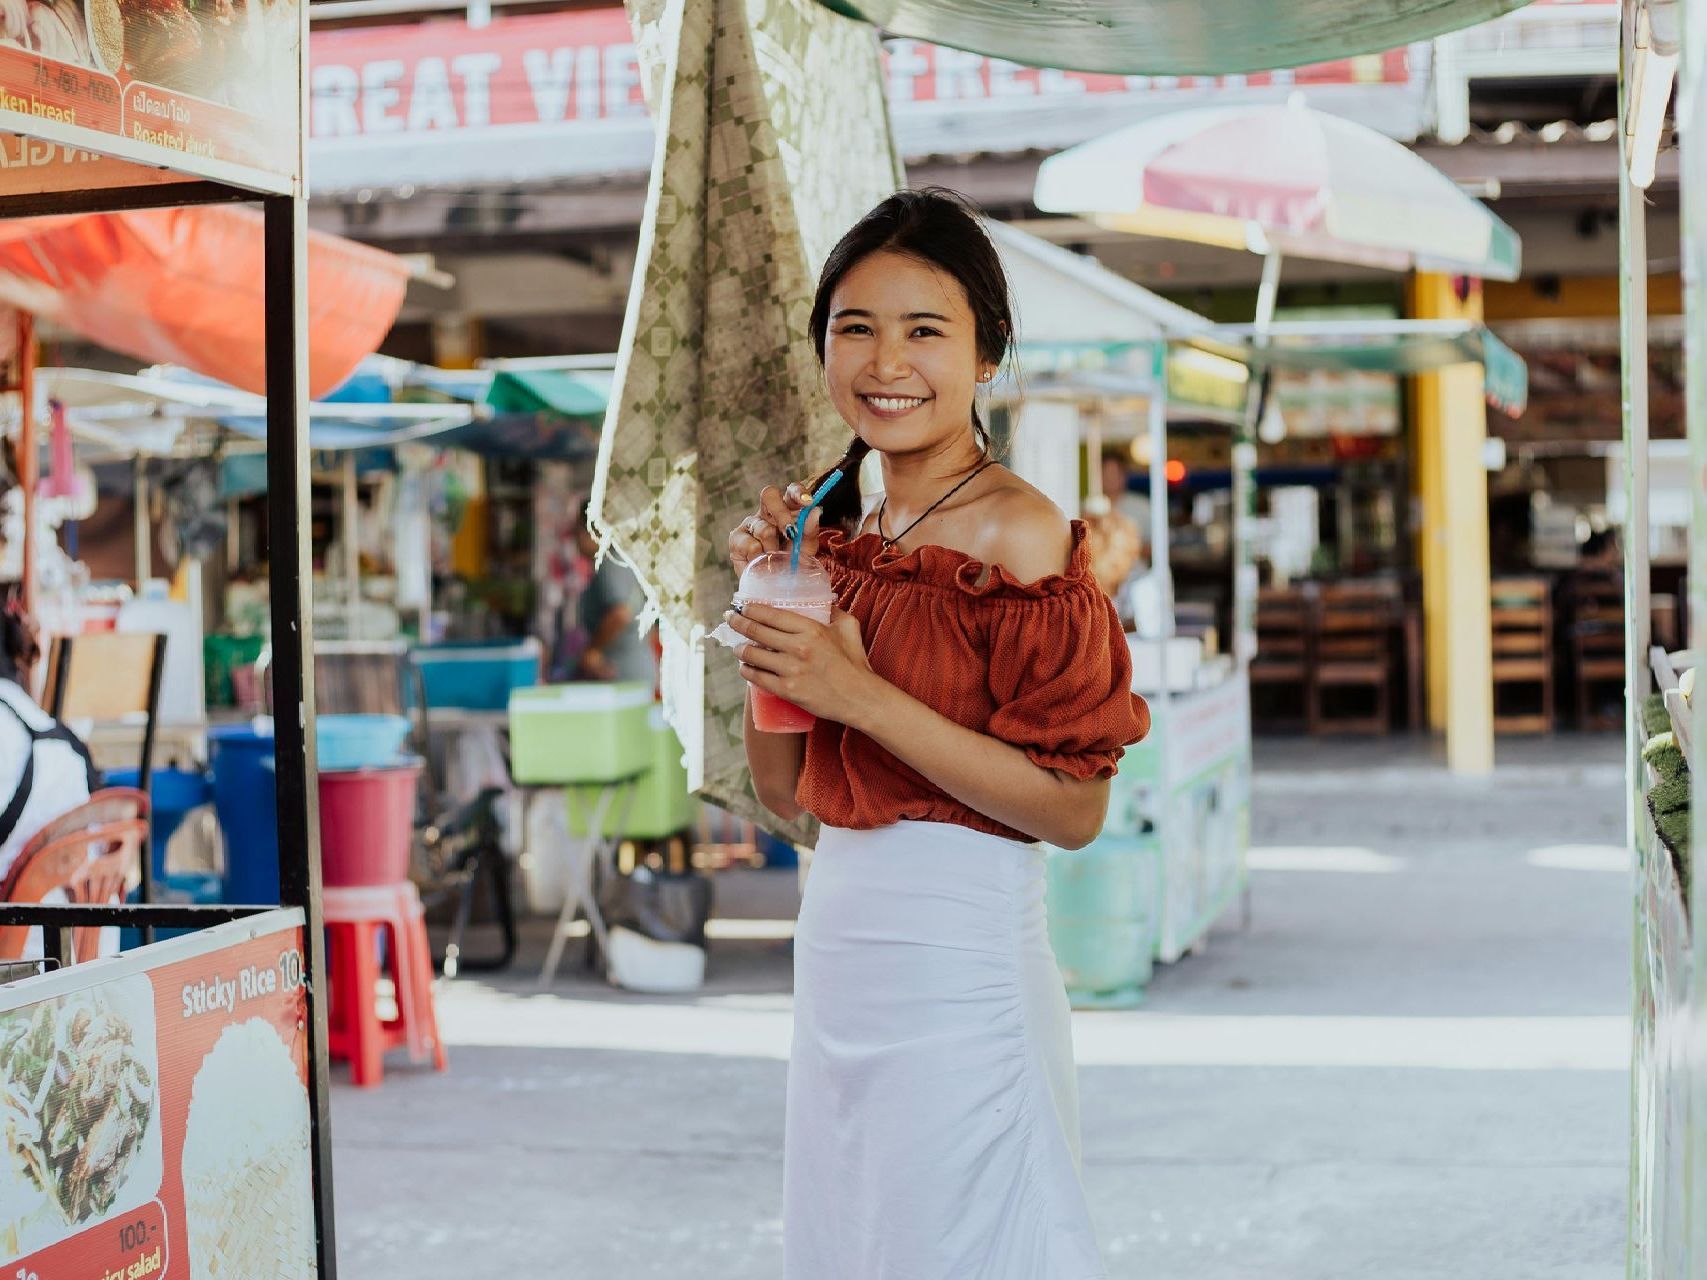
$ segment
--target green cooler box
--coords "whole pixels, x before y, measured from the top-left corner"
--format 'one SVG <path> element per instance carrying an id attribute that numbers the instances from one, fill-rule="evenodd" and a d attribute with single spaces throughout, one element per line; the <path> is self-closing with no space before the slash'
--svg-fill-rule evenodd
<path id="1" fill-rule="evenodd" d="M 1048 933 L 1073 1008 L 1118 1008 L 1138 1005 L 1152 972 L 1161 912 L 1162 868 L 1160 841 L 1153 834 L 1134 837 L 1104 835 L 1080 851 L 1048 849 L 1046 866 Z"/>
<path id="2" fill-rule="evenodd" d="M 633 777 L 649 768 L 654 754 L 650 712 L 654 704 L 650 687 L 640 683 L 584 683 L 514 689 L 509 700 L 512 775 L 517 784 L 532 785 L 605 784 Z"/>
<path id="3" fill-rule="evenodd" d="M 697 816 L 697 802 L 688 789 L 682 748 L 675 733 L 665 721 L 662 708 L 654 704 L 650 710 L 648 730 L 651 767 L 636 784 L 632 799 L 619 796 L 610 809 L 612 823 L 621 819 L 626 805 L 626 819 L 614 834 L 632 840 L 662 840 L 693 826 Z M 578 838 L 587 837 L 589 820 L 598 795 L 590 788 L 573 785 L 566 790 L 569 834 Z"/>

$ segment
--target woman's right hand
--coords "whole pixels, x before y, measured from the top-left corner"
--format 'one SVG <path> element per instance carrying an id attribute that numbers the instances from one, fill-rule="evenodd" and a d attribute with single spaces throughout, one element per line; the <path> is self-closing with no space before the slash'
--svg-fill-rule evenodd
<path id="1" fill-rule="evenodd" d="M 789 545 L 791 533 L 799 512 L 809 504 L 811 495 L 805 483 L 791 483 L 784 489 L 768 485 L 761 493 L 758 511 L 744 519 L 729 535 L 727 549 L 734 572 L 739 577 L 753 560 L 766 553 L 778 551 Z M 815 510 L 807 522 L 802 549 L 804 555 L 816 554 L 820 514 Z"/>

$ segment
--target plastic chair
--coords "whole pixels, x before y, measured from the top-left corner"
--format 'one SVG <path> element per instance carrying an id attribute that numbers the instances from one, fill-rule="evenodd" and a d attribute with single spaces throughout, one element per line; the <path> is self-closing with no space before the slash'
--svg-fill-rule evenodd
<path id="1" fill-rule="evenodd" d="M 1592 731 L 1617 729 L 1624 721 L 1624 588 L 1621 574 L 1584 572 L 1569 581 L 1566 588 L 1570 612 L 1569 637 L 1579 728 Z"/>
<path id="2" fill-rule="evenodd" d="M 87 801 L 52 821 L 36 833 L 14 861 L 0 885 L 0 899 L 13 904 L 39 904 L 53 891 L 63 889 L 72 902 L 87 904 L 115 903 L 122 900 L 132 874 L 141 867 L 141 852 L 148 833 L 148 797 L 138 789 L 114 788 L 98 792 Z M 0 961 L 20 959 L 27 947 L 32 925 L 0 926 Z M 99 927 L 72 929 L 68 964 L 98 955 Z"/>
<path id="3" fill-rule="evenodd" d="M 1497 733 L 1550 733 L 1554 727 L 1553 632 L 1549 581 L 1539 577 L 1495 578 L 1490 588 L 1490 618 L 1492 638 L 1491 672 L 1494 697 L 1494 728 Z M 1531 690 L 1536 696 L 1529 706 L 1513 705 L 1514 700 L 1500 696 L 1513 690 Z"/>
<path id="4" fill-rule="evenodd" d="M 1259 714 L 1262 728 L 1280 731 L 1308 731 L 1312 726 L 1312 710 L 1315 702 L 1314 671 L 1315 612 L 1313 599 L 1304 589 L 1268 587 L 1259 592 L 1256 615 L 1257 650 L 1248 667 L 1254 703 L 1263 690 L 1273 690 L 1277 696 L 1272 701 L 1296 704 L 1296 716 Z"/>
<path id="5" fill-rule="evenodd" d="M 167 643 L 163 634 L 139 632 L 93 632 L 71 637 L 55 637 L 50 644 L 44 707 L 57 721 L 86 720 L 110 723 L 135 723 L 139 718 L 144 726 L 137 773 L 146 797 L 151 794 L 153 754 Z M 140 902 L 153 902 L 152 858 L 140 859 Z M 143 937 L 152 942 L 152 926 L 144 926 Z"/>
<path id="6" fill-rule="evenodd" d="M 1396 585 L 1383 582 L 1349 582 L 1323 586 L 1318 593 L 1310 729 L 1313 734 L 1346 733 L 1382 734 L 1391 730 L 1390 693 L 1393 666 L 1392 631 L 1400 601 Z M 1362 690 L 1370 696 L 1363 710 L 1329 707 L 1327 694 Z"/>
<path id="7" fill-rule="evenodd" d="M 353 1084 L 367 1088 L 382 1083 L 385 1053 L 402 1045 L 413 1063 L 431 1062 L 436 1070 L 445 1071 L 448 1059 L 438 1031 L 432 990 L 434 970 L 421 901 L 412 883 L 404 882 L 397 885 L 353 888 L 325 888 L 322 907 L 329 940 L 330 996 L 328 1048 L 332 1056 L 350 1060 Z M 377 1009 L 377 986 L 380 975 L 379 944 L 388 930 L 387 966 L 396 992 L 396 1015 L 382 1020 Z"/>

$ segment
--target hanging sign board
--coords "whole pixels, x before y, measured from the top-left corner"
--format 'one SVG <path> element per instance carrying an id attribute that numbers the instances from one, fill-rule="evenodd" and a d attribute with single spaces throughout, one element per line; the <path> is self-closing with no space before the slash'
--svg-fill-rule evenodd
<path id="1" fill-rule="evenodd" d="M 306 1057 L 306 1011 L 302 912 L 273 912 L 140 949 L 125 956 L 0 987 L 0 1078 L 7 1114 L 0 1146 L 0 1275 L 87 1280 L 235 1277 L 308 1280 L 315 1271 Z"/>
<path id="2" fill-rule="evenodd" d="M 301 0 L 11 0 L 0 8 L 0 132 L 15 134 L 0 151 L 0 196 L 150 182 L 146 170 L 165 171 L 162 179 L 205 178 L 265 192 L 288 193 L 301 178 L 300 148 L 295 132 L 300 108 Z"/>

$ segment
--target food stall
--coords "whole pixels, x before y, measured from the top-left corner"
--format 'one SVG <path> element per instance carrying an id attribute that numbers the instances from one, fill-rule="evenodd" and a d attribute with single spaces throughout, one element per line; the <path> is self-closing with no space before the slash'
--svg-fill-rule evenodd
<path id="1" fill-rule="evenodd" d="M 1242 362 L 1189 345 L 1212 331 L 1207 321 L 1080 256 L 1011 227 L 990 223 L 1026 329 L 1017 360 L 1020 376 L 1005 375 L 992 388 L 992 416 L 1008 440 L 1010 465 L 1073 515 L 1081 509 L 1081 474 L 1089 475 L 1093 507 L 1101 493 L 1099 462 L 1105 445 L 1129 446 L 1147 470 L 1152 497 L 1144 539 L 1154 548 L 1150 568 L 1135 588 L 1134 629 L 1126 636 L 1134 663 L 1134 687 L 1151 705 L 1151 736 L 1127 751 L 1114 785 L 1109 815 L 1098 841 L 1082 851 L 1050 853 L 1050 917 L 1053 942 L 1075 1004 L 1112 1008 L 1137 1002 L 1153 960 L 1173 961 L 1195 946 L 1245 886 L 1249 823 L 1250 736 L 1248 695 L 1241 667 L 1229 653 L 1206 652 L 1208 637 L 1175 635 L 1167 493 L 1169 419 L 1226 427 L 1242 417 L 1248 375 Z"/>
<path id="2" fill-rule="evenodd" d="M 304 144 L 306 5 L 280 0 L 220 14 L 174 2 L 142 9 L 91 2 L 51 42 L 13 41 L 0 48 L 0 120 L 10 161 L 0 178 L 0 216 L 109 214 L 259 202 L 246 252 L 227 254 L 249 277 L 209 336 L 262 351 L 250 364 L 250 391 L 265 392 L 274 571 L 271 596 L 277 701 L 295 712 L 278 718 L 276 751 L 281 906 L 0 905 L 0 926 L 40 926 L 50 957 L 66 955 L 61 936 L 75 926 L 194 927 L 195 935 L 142 947 L 124 959 L 23 976 L 0 986 L 0 1063 L 13 1098 L 29 1097 L 33 1115 L 14 1118 L 0 1180 L 0 1267 L 24 1276 L 206 1274 L 336 1277 L 326 1047 L 325 979 L 313 758 L 314 721 L 304 533 L 298 516 L 309 479 L 305 413 L 311 380 Z M 26 319 L 19 336 L 20 488 L 33 501 L 36 478 L 32 332 Z"/>
<path id="3" fill-rule="evenodd" d="M 1234 654 L 1208 652 L 1210 637 L 1176 635 L 1167 501 L 1169 417 L 1226 423 L 1228 390 L 1242 392 L 1243 366 L 1217 356 L 1195 359 L 1192 349 L 1160 335 L 1149 342 L 1050 350 L 1046 372 L 1030 363 L 1019 420 L 1041 407 L 1070 414 L 1056 446 L 1076 463 L 1081 447 L 1097 460 L 1105 444 L 1137 442 L 1149 478 L 1152 562 L 1134 591 L 1141 597 L 1127 641 L 1133 657 L 1134 687 L 1150 703 L 1151 735 L 1127 751 L 1117 776 L 1103 833 L 1085 851 L 1051 851 L 1051 936 L 1076 1006 L 1115 1007 L 1137 1003 L 1152 961 L 1172 962 L 1201 945 L 1210 927 L 1247 887 L 1251 750 L 1248 685 Z M 1220 380 L 1223 408 L 1170 395 L 1170 369 L 1184 369 Z"/>
<path id="4" fill-rule="evenodd" d="M 1270 322 L 1265 326 L 1212 326 L 1082 258 L 1007 228 L 995 228 L 1028 329 L 1019 356 L 1025 382 L 1003 379 L 993 392 L 1011 415 L 1012 465 L 1072 512 L 1080 510 L 1080 476 L 1089 476 L 1090 508 L 1102 494 L 1098 461 L 1106 446 L 1124 446 L 1148 473 L 1151 569 L 1121 603 L 1133 622 L 1134 687 L 1151 704 L 1152 732 L 1122 762 L 1103 835 L 1086 851 L 1051 854 L 1051 934 L 1076 1004 L 1102 1008 L 1138 1001 L 1152 959 L 1170 962 L 1201 946 L 1214 923 L 1247 888 L 1251 732 L 1248 663 L 1254 651 L 1255 551 L 1250 515 L 1256 420 L 1266 413 L 1259 376 L 1270 370 L 1378 369 L 1407 375 L 1471 361 L 1485 366 L 1489 402 L 1508 412 L 1520 412 L 1527 389 L 1524 364 L 1483 326 L 1456 322 L 1396 321 Z M 1225 571 L 1230 578 L 1225 630 L 1211 623 L 1181 632 L 1172 561 L 1177 531 L 1171 530 L 1165 494 L 1175 474 L 1169 423 L 1230 435 L 1236 494 Z"/>

